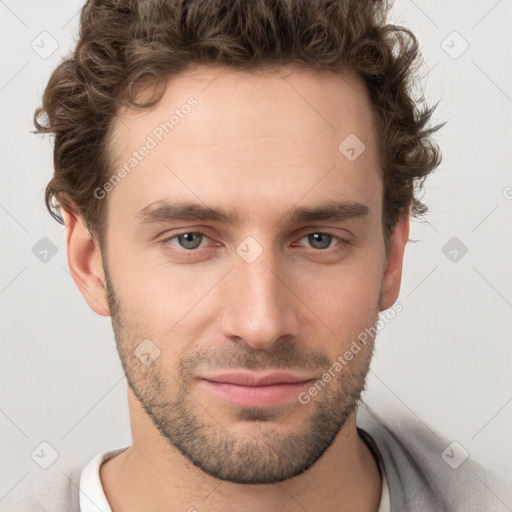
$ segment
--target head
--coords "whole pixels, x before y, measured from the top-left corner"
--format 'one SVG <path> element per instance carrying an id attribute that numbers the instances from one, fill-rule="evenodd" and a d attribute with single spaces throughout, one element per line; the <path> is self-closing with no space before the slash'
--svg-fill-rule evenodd
<path id="1" fill-rule="evenodd" d="M 419 109 L 411 94 L 413 72 L 418 63 L 418 44 L 409 30 L 384 23 L 388 7 L 384 2 L 267 0 L 218 2 L 148 1 L 87 2 L 82 11 L 79 38 L 75 51 L 52 74 L 34 119 L 38 130 L 55 134 L 55 173 L 46 190 L 46 205 L 54 217 L 67 225 L 68 258 L 72 275 L 92 310 L 111 317 L 119 353 L 139 414 L 147 414 L 159 436 L 208 474 L 237 483 L 274 483 L 302 473 L 319 459 L 352 418 L 369 369 L 374 339 L 359 336 L 377 323 L 378 313 L 392 306 L 398 297 L 410 215 L 422 216 L 427 209 L 417 197 L 426 176 L 439 165 L 440 155 L 427 124 L 434 109 Z M 332 377 L 316 390 L 269 406 L 248 406 L 225 399 L 209 387 L 204 378 L 228 370 L 287 370 L 315 383 L 328 372 Z"/>

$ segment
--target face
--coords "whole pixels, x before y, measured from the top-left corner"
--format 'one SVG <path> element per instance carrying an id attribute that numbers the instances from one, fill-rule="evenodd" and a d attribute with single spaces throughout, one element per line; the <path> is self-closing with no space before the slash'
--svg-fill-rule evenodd
<path id="1" fill-rule="evenodd" d="M 379 310 L 391 306 L 383 298 L 398 294 L 395 278 L 390 285 L 385 278 L 387 261 L 382 230 L 382 185 L 369 100 L 362 84 L 353 76 L 337 76 L 296 70 L 290 73 L 247 73 L 198 67 L 173 79 L 158 106 L 144 114 L 122 111 L 114 128 L 112 141 L 115 169 L 130 169 L 105 188 L 108 203 L 107 251 L 102 253 L 108 302 L 119 353 L 130 386 L 141 407 L 170 446 L 211 476 L 236 483 L 275 483 L 302 473 L 321 457 L 352 416 L 366 379 L 374 341 L 367 337 L 362 343 L 360 334 L 377 322 Z M 226 374 L 266 376 L 281 370 L 298 382 L 254 387 L 226 383 Z"/>

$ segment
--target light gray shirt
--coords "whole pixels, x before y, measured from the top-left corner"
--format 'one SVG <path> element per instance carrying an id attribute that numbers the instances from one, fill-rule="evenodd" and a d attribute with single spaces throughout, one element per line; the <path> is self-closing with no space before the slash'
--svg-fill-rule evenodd
<path id="1" fill-rule="evenodd" d="M 356 422 L 359 434 L 367 444 L 384 469 L 388 488 L 391 512 L 510 512 L 510 487 L 505 485 L 505 481 L 470 458 L 464 448 L 457 443 L 449 443 L 419 420 L 414 418 L 395 416 L 384 420 L 369 409 L 365 404 L 361 403 L 358 408 Z M 80 512 L 79 489 L 83 466 L 44 474 L 42 479 L 40 475 L 31 475 L 0 501 L 0 512 Z"/>

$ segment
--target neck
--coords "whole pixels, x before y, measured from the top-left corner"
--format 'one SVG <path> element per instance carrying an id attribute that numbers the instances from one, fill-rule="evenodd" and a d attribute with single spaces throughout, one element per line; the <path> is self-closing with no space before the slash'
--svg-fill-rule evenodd
<path id="1" fill-rule="evenodd" d="M 105 493 L 113 512 L 126 512 L 164 510 L 188 510 L 193 511 L 222 510 L 228 512 L 243 510 L 247 512 L 291 512 L 299 511 L 318 512 L 327 510 L 376 512 L 379 506 L 381 490 L 381 477 L 376 463 L 369 450 L 357 434 L 354 412 L 345 424 L 333 443 L 316 463 L 300 475 L 276 484 L 242 485 L 216 479 L 195 466 L 167 441 L 158 431 L 129 390 L 130 413 L 133 443 L 131 447 L 103 464 L 100 469 L 100 477 Z"/>

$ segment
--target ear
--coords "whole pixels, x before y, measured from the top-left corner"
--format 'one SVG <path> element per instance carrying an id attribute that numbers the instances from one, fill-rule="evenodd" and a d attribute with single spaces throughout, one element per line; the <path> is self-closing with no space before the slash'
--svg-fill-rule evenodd
<path id="1" fill-rule="evenodd" d="M 403 261 L 405 246 L 408 240 L 409 234 L 409 209 L 402 216 L 396 224 L 390 237 L 387 254 L 386 265 L 382 287 L 382 291 L 379 306 L 379 312 L 387 309 L 395 303 L 399 294 L 401 284 Z"/>
<path id="2" fill-rule="evenodd" d="M 66 230 L 66 240 L 68 263 L 71 274 L 75 282 L 91 309 L 101 316 L 110 316 L 100 249 L 98 244 L 91 236 L 81 217 L 61 208 L 62 215 L 65 222 Z"/>

